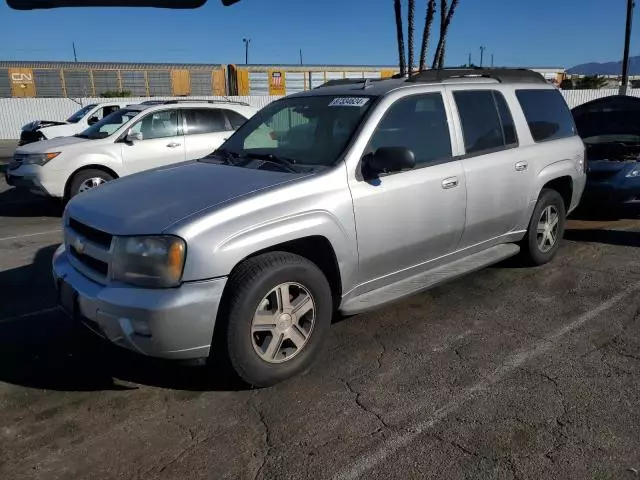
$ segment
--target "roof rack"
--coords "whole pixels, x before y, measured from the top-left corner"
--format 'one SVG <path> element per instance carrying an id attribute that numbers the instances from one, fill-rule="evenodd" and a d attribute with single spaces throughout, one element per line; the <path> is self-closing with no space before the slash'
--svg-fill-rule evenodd
<path id="1" fill-rule="evenodd" d="M 192 103 L 205 103 L 214 104 L 221 103 L 232 104 L 237 105 L 250 106 L 248 103 L 244 102 L 227 99 L 209 100 L 187 99 L 182 99 L 178 100 L 168 100 L 161 103 L 167 105 L 171 104 Z"/>
<path id="2" fill-rule="evenodd" d="M 340 79 L 335 79 L 329 80 L 323 84 L 315 88 L 315 89 L 328 87 L 333 86 L 353 84 L 363 84 L 368 85 L 368 83 L 373 82 L 381 81 L 381 79 L 363 78 L 344 78 Z"/>
<path id="3" fill-rule="evenodd" d="M 547 83 L 544 77 L 540 74 L 531 70 L 516 68 L 454 68 L 450 69 L 437 69 L 421 71 L 408 78 L 406 82 L 417 83 L 429 83 L 438 82 L 449 79 L 464 78 L 487 78 L 494 79 L 502 83 Z"/>

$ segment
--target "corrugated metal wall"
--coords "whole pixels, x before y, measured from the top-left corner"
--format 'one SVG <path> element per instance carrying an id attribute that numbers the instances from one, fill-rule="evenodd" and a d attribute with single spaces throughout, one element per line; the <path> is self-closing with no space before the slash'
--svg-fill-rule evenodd
<path id="1" fill-rule="evenodd" d="M 55 120 L 64 120 L 80 108 L 79 104 L 68 98 L 0 98 L 0 139 L 17 139 L 22 126 L 34 120 L 40 119 Z M 568 104 L 572 108 L 593 99 L 618 94 L 617 89 L 606 89 L 602 90 L 571 90 L 562 92 Z M 230 98 L 246 102 L 257 108 L 263 107 L 278 97 L 272 97 L 261 93 L 255 96 L 233 97 L 223 97 L 203 96 L 202 99 L 212 99 Z M 108 100 L 101 98 L 83 98 L 81 104 L 85 105 L 92 103 L 100 103 Z M 342 78 L 342 74 L 338 72 L 327 72 L 327 79 L 334 78 Z M 125 100 L 135 104 L 149 99 L 148 98 L 140 97 Z M 640 89 L 630 90 L 630 95 L 640 97 Z M 161 82 L 162 88 L 169 88 L 168 79 L 164 78 Z M 266 74 L 264 74 L 264 89 L 268 88 Z M 173 97 L 155 97 L 157 98 L 168 99 Z M 312 75 L 312 84 L 320 79 L 315 80 Z M 321 82 L 324 83 L 324 74 Z"/>
<path id="2" fill-rule="evenodd" d="M 34 120 L 58 120 L 63 121 L 81 108 L 81 105 L 68 98 L 0 98 L 0 139 L 17 139 L 23 126 Z M 197 99 L 210 100 L 220 100 L 225 98 L 245 102 L 257 108 L 263 107 L 278 97 L 261 96 L 251 97 L 246 96 L 230 97 L 202 96 Z M 82 105 L 106 102 L 110 99 L 98 98 L 83 98 L 81 101 Z M 134 104 L 151 99 L 147 97 L 120 99 Z M 162 99 L 171 99 L 176 97 L 154 97 L 153 100 Z"/>

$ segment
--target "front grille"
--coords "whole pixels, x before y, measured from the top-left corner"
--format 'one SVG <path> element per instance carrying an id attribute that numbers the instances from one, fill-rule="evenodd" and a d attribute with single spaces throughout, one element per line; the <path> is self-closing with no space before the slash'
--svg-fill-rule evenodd
<path id="1" fill-rule="evenodd" d="M 41 140 L 43 138 L 42 134 L 38 131 L 22 131 L 20 137 L 19 145 L 23 145 L 36 142 Z"/>
<path id="2" fill-rule="evenodd" d="M 603 170 L 601 171 L 588 171 L 587 176 L 588 180 L 601 181 L 606 180 L 615 176 L 618 172 L 619 171 Z"/>
<path id="3" fill-rule="evenodd" d="M 65 227 L 65 243 L 70 260 L 75 269 L 90 279 L 103 284 L 107 284 L 109 280 L 109 272 L 111 260 L 111 245 L 113 237 L 112 235 L 89 226 L 73 218 L 69 218 Z"/>
<path id="4" fill-rule="evenodd" d="M 87 255 L 79 253 L 74 246 L 70 246 L 70 251 L 73 256 L 81 263 L 94 271 L 99 274 L 105 277 L 108 275 L 108 270 L 109 268 L 107 263 L 99 260 Z"/>
<path id="5" fill-rule="evenodd" d="M 92 242 L 107 248 L 110 248 L 113 236 L 112 235 L 99 230 L 88 226 L 75 220 L 72 217 L 69 221 L 69 227 L 77 233 L 88 240 L 92 241 Z"/>

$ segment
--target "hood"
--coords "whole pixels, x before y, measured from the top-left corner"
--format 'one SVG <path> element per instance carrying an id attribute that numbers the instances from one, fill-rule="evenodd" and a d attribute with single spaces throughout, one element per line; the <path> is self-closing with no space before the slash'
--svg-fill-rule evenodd
<path id="1" fill-rule="evenodd" d="M 41 153 L 61 147 L 87 142 L 92 140 L 76 137 L 60 137 L 29 144 L 19 147 L 16 151 L 16 153 Z"/>
<path id="2" fill-rule="evenodd" d="M 70 123 L 62 121 L 39 120 L 31 122 L 26 125 L 21 129 L 24 131 L 36 131 L 39 129 L 52 126 L 66 125 Z"/>
<path id="3" fill-rule="evenodd" d="M 202 210 L 222 205 L 253 193 L 302 178 L 307 174 L 268 171 L 212 164 L 197 161 L 152 170 L 125 177 L 75 197 L 67 206 L 68 215 L 95 228 L 116 235 L 160 234 L 171 225 L 186 217 Z"/>
<path id="4" fill-rule="evenodd" d="M 595 136 L 616 135 L 640 135 L 640 98 L 616 95 L 597 99 L 575 107 L 572 112 L 579 135 L 584 139 Z"/>

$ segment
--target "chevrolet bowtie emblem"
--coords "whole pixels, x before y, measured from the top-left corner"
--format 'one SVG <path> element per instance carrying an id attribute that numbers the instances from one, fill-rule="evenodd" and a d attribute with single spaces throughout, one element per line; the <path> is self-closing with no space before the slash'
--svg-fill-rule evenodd
<path id="1" fill-rule="evenodd" d="M 85 246 L 81 239 L 80 238 L 76 238 L 74 241 L 73 246 L 77 253 L 81 254 L 84 252 Z"/>

